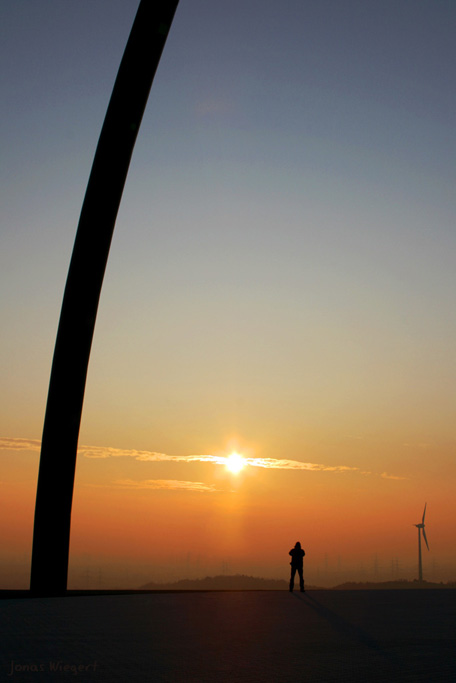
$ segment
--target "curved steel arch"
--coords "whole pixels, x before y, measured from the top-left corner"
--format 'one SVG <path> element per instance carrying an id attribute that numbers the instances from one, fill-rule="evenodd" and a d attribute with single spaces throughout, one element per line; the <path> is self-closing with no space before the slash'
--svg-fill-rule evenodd
<path id="1" fill-rule="evenodd" d="M 134 146 L 150 90 L 179 0 L 141 0 L 121 62 L 99 139 L 82 207 L 64 294 L 52 365 L 43 432 L 36 499 L 30 589 L 35 595 L 62 595 L 67 587 L 71 513 L 78 439 L 88 365 L 99 299 L 113 231 Z"/>

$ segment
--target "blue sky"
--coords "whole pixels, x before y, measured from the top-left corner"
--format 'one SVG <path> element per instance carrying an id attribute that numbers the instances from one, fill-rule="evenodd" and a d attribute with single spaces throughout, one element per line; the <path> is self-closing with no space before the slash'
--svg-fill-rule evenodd
<path id="1" fill-rule="evenodd" d="M 431 382 L 455 372 L 452 356 L 455 329 L 453 309 L 455 236 L 454 163 L 454 7 L 448 2 L 181 2 L 177 12 L 140 131 L 113 241 L 94 346 L 103 363 L 111 362 L 128 382 L 130 354 L 146 365 L 154 353 L 163 358 L 168 387 L 204 374 L 202 358 L 214 379 L 232 381 L 245 393 L 241 377 L 266 389 L 277 390 L 281 381 L 314 382 L 351 362 L 356 377 L 368 360 L 393 368 L 393 384 L 399 367 L 408 380 Z M 20 1 L 2 7 L 3 118 L 2 123 L 2 290 L 5 296 L 6 381 L 14 392 L 29 393 L 34 412 L 33 431 L 38 430 L 61 298 L 80 208 L 109 96 L 136 8 L 137 2 L 32 3 Z M 363 382 L 381 379 L 368 369 Z M 236 389 L 227 389 L 234 402 Z"/>

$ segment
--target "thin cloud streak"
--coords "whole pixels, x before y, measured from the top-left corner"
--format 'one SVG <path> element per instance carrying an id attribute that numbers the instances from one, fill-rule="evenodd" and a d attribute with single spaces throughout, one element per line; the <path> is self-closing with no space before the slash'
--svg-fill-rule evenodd
<path id="1" fill-rule="evenodd" d="M 180 462 L 184 463 L 203 462 L 221 465 L 226 465 L 227 457 L 207 454 L 180 456 L 151 451 L 147 451 L 131 449 L 121 449 L 110 447 L 81 445 L 78 449 L 78 454 L 88 458 L 101 459 L 116 457 L 130 457 L 139 461 L 162 462 Z M 331 471 L 335 472 L 352 471 L 359 471 L 360 468 L 344 466 L 328 466 L 323 464 L 309 463 L 287 459 L 265 458 L 244 458 L 245 465 L 269 469 L 284 469 L 314 471 Z M 40 441 L 27 439 L 0 439 L 0 449 L 29 450 L 40 450 Z"/>
<path id="2" fill-rule="evenodd" d="M 36 439 L 14 438 L 0 437 L 0 450 L 7 450 L 30 451 L 40 451 L 41 447 L 41 441 Z"/>
<path id="3" fill-rule="evenodd" d="M 359 468 L 346 466 L 330 466 L 322 464 L 312 463 L 285 459 L 263 458 L 245 458 L 246 465 L 271 469 L 288 469 L 295 470 L 318 471 L 332 471 L 336 472 L 353 471 L 359 471 Z"/>
<path id="4" fill-rule="evenodd" d="M 132 490 L 147 489 L 158 490 L 162 490 L 207 492 L 211 493 L 219 491 L 212 485 L 204 484 L 203 482 L 199 482 L 176 480 L 169 480 L 165 479 L 136 481 L 131 479 L 125 479 L 123 480 L 114 480 L 113 485 Z"/>
<path id="5" fill-rule="evenodd" d="M 391 475 L 386 472 L 384 472 L 380 474 L 380 476 L 381 478 L 393 480 L 405 480 L 408 478 L 401 476 Z"/>
<path id="6" fill-rule="evenodd" d="M 193 455 L 171 455 L 159 452 L 131 449 L 122 449 L 110 447 L 81 445 L 78 449 L 78 454 L 88 458 L 103 459 L 114 457 L 127 457 L 144 462 L 178 462 L 182 463 L 203 462 L 220 465 L 227 465 L 227 457 L 223 456 L 207 454 Z M 355 467 L 343 465 L 327 465 L 319 463 L 304 462 L 290 459 L 268 458 L 257 458 L 245 457 L 244 462 L 245 466 L 257 467 L 267 469 L 293 470 L 297 471 L 330 472 L 338 473 L 355 472 L 365 476 L 380 476 L 380 478 L 402 480 L 406 478 L 384 473 L 378 474 Z M 39 451 L 42 443 L 38 440 L 19 438 L 0 438 L 0 450 Z"/>

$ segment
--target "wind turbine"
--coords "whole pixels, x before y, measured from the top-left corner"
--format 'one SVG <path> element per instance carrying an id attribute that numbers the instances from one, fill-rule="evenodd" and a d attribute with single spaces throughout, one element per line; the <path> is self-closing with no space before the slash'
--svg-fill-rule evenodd
<path id="1" fill-rule="evenodd" d="M 419 579 L 420 583 L 423 580 L 422 567 L 421 539 L 421 531 L 422 534 L 428 550 L 429 550 L 429 546 L 427 540 L 425 532 L 425 522 L 424 524 L 427 503 L 425 503 L 422 520 L 420 524 L 413 525 L 418 528 L 418 557 Z"/>

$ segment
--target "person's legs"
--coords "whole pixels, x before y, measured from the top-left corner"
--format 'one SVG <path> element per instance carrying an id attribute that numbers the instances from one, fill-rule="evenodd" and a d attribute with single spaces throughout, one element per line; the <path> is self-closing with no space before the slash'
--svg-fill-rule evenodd
<path id="1" fill-rule="evenodd" d="M 304 569 L 300 568 L 298 570 L 300 582 L 300 590 L 301 592 L 305 592 L 303 574 L 303 570 Z"/>
<path id="2" fill-rule="evenodd" d="M 292 592 L 294 587 L 294 579 L 296 571 L 296 568 L 292 566 L 291 569 L 291 574 L 289 588 L 290 592 Z"/>

